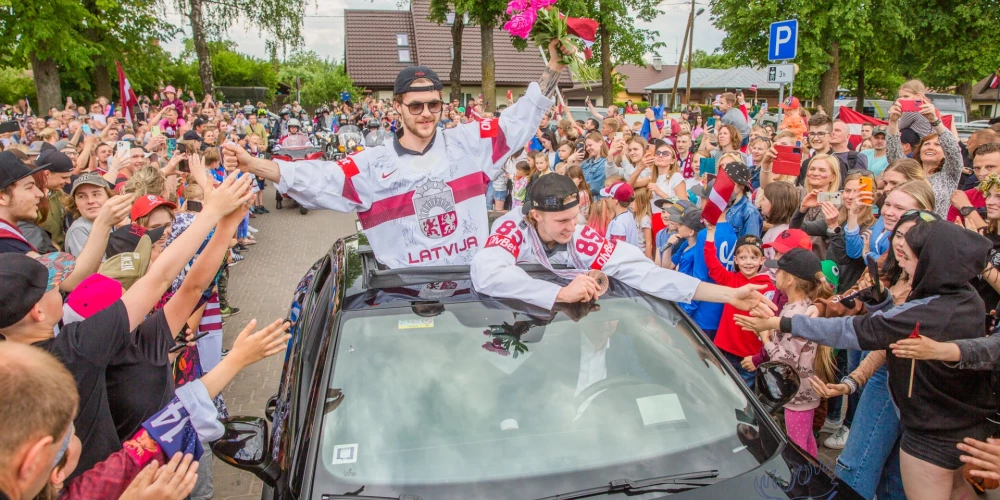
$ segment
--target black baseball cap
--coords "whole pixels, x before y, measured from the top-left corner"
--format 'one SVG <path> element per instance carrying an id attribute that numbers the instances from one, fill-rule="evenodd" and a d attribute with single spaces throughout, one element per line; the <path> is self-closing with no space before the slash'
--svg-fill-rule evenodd
<path id="1" fill-rule="evenodd" d="M 673 222 L 687 227 L 696 232 L 700 232 L 705 227 L 702 221 L 702 211 L 693 204 L 685 200 L 681 200 L 668 204 L 660 204 L 661 209 L 668 213 L 669 219 Z"/>
<path id="2" fill-rule="evenodd" d="M 49 171 L 57 173 L 69 173 L 73 171 L 75 166 L 72 160 L 64 153 L 51 146 L 48 148 L 42 147 L 42 152 L 39 156 L 37 162 L 40 165 L 47 165 Z"/>
<path id="3" fill-rule="evenodd" d="M 757 248 L 762 251 L 762 239 L 754 234 L 745 234 L 737 240 L 734 249 L 734 255 L 738 251 L 740 247 L 747 245 L 751 245 Z"/>
<path id="4" fill-rule="evenodd" d="M 21 253 L 10 252 L 0 254 L 0 328 L 7 328 L 22 320 L 45 293 L 58 286 L 75 268 L 75 260 L 71 255 L 63 253 L 52 253 L 33 258 Z"/>
<path id="5" fill-rule="evenodd" d="M 798 248 L 794 248 L 785 253 L 779 260 L 766 260 L 765 266 L 782 270 L 798 278 L 809 281 L 816 281 L 816 273 L 822 273 L 823 269 L 821 261 L 813 252 Z"/>
<path id="6" fill-rule="evenodd" d="M 573 181 L 565 175 L 549 174 L 540 177 L 533 182 L 529 191 L 522 209 L 523 214 L 528 214 L 532 209 L 544 212 L 560 212 L 578 205 L 579 201 L 579 190 Z"/>
<path id="7" fill-rule="evenodd" d="M 26 177 L 30 176 L 37 172 L 48 169 L 48 165 L 42 165 L 33 169 L 23 162 L 20 158 L 10 151 L 4 151 L 0 153 L 0 189 L 7 187 Z"/>
<path id="8" fill-rule="evenodd" d="M 395 80 L 393 93 L 397 95 L 409 92 L 413 92 L 435 90 L 443 90 L 443 85 L 440 79 L 436 73 L 428 67 L 424 66 L 409 66 L 400 71 Z M 413 87 L 412 83 L 418 79 L 427 79 L 431 81 L 433 85 Z"/>
<path id="9" fill-rule="evenodd" d="M 908 144 L 912 146 L 916 145 L 920 142 L 920 138 L 918 134 L 911 128 L 905 128 L 900 131 L 900 140 L 902 144 Z"/>
<path id="10" fill-rule="evenodd" d="M 723 169 L 726 175 L 736 184 L 752 188 L 751 183 L 752 172 L 749 166 L 740 162 L 735 162 L 724 165 Z"/>
<path id="11" fill-rule="evenodd" d="M 111 232 L 107 245 L 105 255 L 109 258 L 122 253 L 131 252 L 135 251 L 144 235 L 150 236 L 150 241 L 154 243 L 160 240 L 166 229 L 166 225 L 155 229 L 147 229 L 134 223 Z"/>

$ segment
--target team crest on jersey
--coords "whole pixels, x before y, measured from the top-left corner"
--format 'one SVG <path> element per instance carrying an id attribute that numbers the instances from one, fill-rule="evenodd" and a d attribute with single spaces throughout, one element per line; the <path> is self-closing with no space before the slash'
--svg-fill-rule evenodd
<path id="1" fill-rule="evenodd" d="M 422 233 L 426 236 L 432 238 L 441 238 L 449 236 L 457 229 L 458 221 L 452 189 L 445 183 L 437 181 L 430 181 L 417 188 L 413 197 L 413 205 Z"/>

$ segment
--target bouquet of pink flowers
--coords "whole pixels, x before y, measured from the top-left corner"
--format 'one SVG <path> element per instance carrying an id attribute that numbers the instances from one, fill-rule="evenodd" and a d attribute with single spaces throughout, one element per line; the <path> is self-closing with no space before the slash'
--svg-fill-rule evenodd
<path id="1" fill-rule="evenodd" d="M 506 11 L 511 17 L 504 25 L 504 29 L 514 37 L 532 41 L 538 47 L 547 48 L 552 39 L 557 39 L 564 45 L 575 45 L 578 50 L 572 55 L 562 54 L 562 62 L 570 67 L 571 75 L 589 89 L 589 83 L 598 80 L 597 69 L 585 63 L 592 55 L 591 48 L 595 40 L 598 25 L 596 21 L 586 18 L 574 18 L 563 15 L 553 6 L 557 0 L 510 0 Z"/>

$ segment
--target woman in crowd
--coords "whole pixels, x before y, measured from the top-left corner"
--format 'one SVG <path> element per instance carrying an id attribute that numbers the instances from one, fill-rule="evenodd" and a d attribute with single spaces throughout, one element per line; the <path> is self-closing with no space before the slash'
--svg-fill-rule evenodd
<path id="1" fill-rule="evenodd" d="M 65 251 L 76 257 L 80 254 L 90 233 L 93 223 L 103 206 L 113 195 L 105 180 L 95 173 L 88 173 L 81 176 L 74 181 L 68 200 L 65 204 L 67 210 L 75 219 L 66 232 L 65 245 Z"/>
<path id="2" fill-rule="evenodd" d="M 607 163 L 608 147 L 600 133 L 592 132 L 586 136 L 585 143 L 585 157 L 581 163 L 581 167 L 592 190 L 592 199 L 596 199 L 599 195 L 600 189 L 603 189 L 604 183 L 608 175 L 607 170 Z"/>
<path id="3" fill-rule="evenodd" d="M 976 289 L 985 304 L 987 311 L 1000 310 L 1000 271 L 997 270 L 1000 260 L 997 256 L 1000 251 L 1000 174 L 990 174 L 981 181 L 978 188 L 985 196 L 987 226 L 980 230 L 981 234 L 991 241 L 993 248 L 991 255 L 991 266 L 978 277 L 972 280 L 972 284 Z M 985 326 L 988 332 L 995 322 L 994 316 L 987 314 Z"/>
<path id="4" fill-rule="evenodd" d="M 760 186 L 760 172 L 763 162 L 765 156 L 771 147 L 772 143 L 771 138 L 763 136 L 756 136 L 751 139 L 749 146 L 751 161 L 748 165 L 752 167 L 753 174 L 751 180 L 751 184 L 756 191 Z"/>
<path id="5" fill-rule="evenodd" d="M 934 188 L 937 214 L 946 218 L 952 193 L 956 190 L 962 173 L 963 157 L 956 138 L 949 129 L 944 126 L 933 104 L 928 100 L 922 100 L 920 115 L 934 130 L 924 135 L 914 152 L 914 158 L 920 162 L 924 175 Z M 897 100 L 889 110 L 889 121 L 886 148 L 887 159 L 891 163 L 904 157 L 899 135 L 901 114 L 901 103 Z"/>
<path id="6" fill-rule="evenodd" d="M 632 138 L 626 141 L 623 153 L 616 158 L 617 164 L 625 173 L 629 184 L 635 188 L 644 187 L 650 182 L 650 178 L 653 165 L 653 156 L 648 153 L 649 144 L 643 137 L 634 134 Z"/>
<path id="7" fill-rule="evenodd" d="M 734 125 L 724 124 L 717 127 L 717 131 L 718 149 L 712 152 L 712 157 L 717 158 L 726 153 L 734 153 L 742 155 L 741 162 L 748 165 L 752 165 L 752 159 L 749 154 L 740 152 L 740 147 L 743 138 Z"/>
<path id="8" fill-rule="evenodd" d="M 799 193 L 793 184 L 786 182 L 772 182 L 765 187 L 760 195 L 760 209 L 764 219 L 764 226 L 767 228 L 762 237 L 763 245 L 769 245 L 784 231 L 788 228 L 791 220 L 799 205 Z M 769 260 L 775 259 L 775 250 L 768 246 L 763 251 L 765 258 Z M 774 280 L 775 274 L 773 269 L 767 267 L 763 268 Z"/>
<path id="9" fill-rule="evenodd" d="M 705 132 L 704 119 L 701 114 L 696 114 L 691 121 L 691 133 L 692 137 L 696 142 Z"/>
<path id="10" fill-rule="evenodd" d="M 643 251 L 647 258 L 652 259 L 653 255 L 654 240 L 652 230 L 652 214 L 651 193 L 649 189 L 645 188 L 639 188 L 634 190 L 634 199 L 631 207 L 638 229 L 638 247 Z"/>
<path id="11" fill-rule="evenodd" d="M 967 283 L 984 269 L 992 244 L 985 238 L 927 213 L 915 212 L 903 217 L 893 230 L 892 253 L 900 273 L 910 277 L 910 291 L 902 290 L 904 303 L 896 306 L 888 299 L 879 304 L 868 300 L 869 314 L 850 318 L 810 318 L 799 316 L 779 322 L 774 320 L 739 320 L 756 330 L 771 327 L 836 348 L 885 349 L 895 342 L 916 334 L 927 336 L 940 342 L 982 337 L 983 302 Z M 890 374 L 887 385 L 893 397 L 884 399 L 897 405 L 901 421 L 900 462 L 904 490 L 908 499 L 970 498 L 973 492 L 961 473 L 962 461 L 956 444 L 967 438 L 983 441 L 995 431 L 995 425 L 988 420 L 996 414 L 997 400 L 991 388 L 988 373 L 957 369 L 943 363 L 926 361 L 919 363 L 888 355 L 886 365 Z M 857 468 L 871 470 L 869 458 Z M 875 386 L 870 381 L 862 398 Z M 884 429 L 871 429 L 873 435 Z"/>
<path id="12" fill-rule="evenodd" d="M 686 200 L 688 198 L 686 186 L 674 148 L 670 143 L 657 139 L 652 142 L 654 149 L 650 171 L 649 181 L 645 186 L 651 193 L 651 199 L 655 204 L 656 200 L 674 198 Z M 653 237 L 664 228 L 664 223 L 659 215 L 661 210 L 654 204 L 651 208 L 652 230 Z"/>
<path id="13" fill-rule="evenodd" d="M 578 188 L 579 192 L 579 199 L 580 213 L 578 217 L 578 224 L 586 224 L 589 217 L 590 206 L 592 202 L 590 194 L 591 190 L 585 179 L 582 169 L 578 165 L 574 165 L 567 168 L 565 175 L 572 179 Z"/>
<path id="14" fill-rule="evenodd" d="M 828 193 L 832 195 L 838 193 L 840 185 L 840 173 L 839 160 L 833 155 L 820 154 L 813 157 L 809 164 L 805 179 L 805 185 L 801 188 L 802 197 L 799 209 L 793 217 L 789 227 L 796 228 L 802 228 L 813 237 L 813 251 L 822 260 L 826 259 L 827 246 L 829 242 L 825 224 L 826 214 L 835 215 L 839 210 L 829 202 L 819 203 L 819 193 Z"/>
<path id="15" fill-rule="evenodd" d="M 539 140 L 542 146 L 542 150 L 548 157 L 548 163 L 554 167 L 559 164 L 562 160 L 557 150 L 559 143 L 556 138 L 555 133 L 548 129 L 543 131 Z"/>

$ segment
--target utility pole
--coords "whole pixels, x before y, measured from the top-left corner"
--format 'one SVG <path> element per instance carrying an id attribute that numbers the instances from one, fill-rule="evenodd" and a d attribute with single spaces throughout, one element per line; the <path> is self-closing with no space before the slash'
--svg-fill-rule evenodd
<path id="1" fill-rule="evenodd" d="M 688 47 L 687 78 L 685 102 L 690 107 L 691 84 L 691 80 L 693 45 L 693 38 L 694 18 L 701 15 L 704 11 L 704 9 L 700 9 L 695 13 L 695 0 L 692 0 L 691 13 L 691 20 L 689 28 L 690 36 Z"/>
<path id="2" fill-rule="evenodd" d="M 688 37 L 693 23 L 694 13 L 693 9 L 689 16 L 687 27 L 684 36 L 683 42 L 680 47 L 679 58 L 677 68 L 678 72 L 675 72 L 674 83 L 671 96 L 671 110 L 675 109 L 677 102 L 677 91 L 679 79 L 679 71 L 683 66 L 684 50 L 688 42 Z"/>

